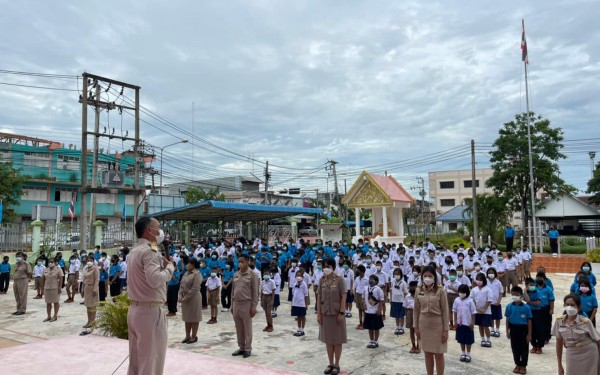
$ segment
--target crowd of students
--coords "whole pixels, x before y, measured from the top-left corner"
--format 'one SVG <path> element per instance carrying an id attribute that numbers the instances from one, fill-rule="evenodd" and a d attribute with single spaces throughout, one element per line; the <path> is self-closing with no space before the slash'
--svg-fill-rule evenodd
<path id="1" fill-rule="evenodd" d="M 181 297 L 181 280 L 196 267 L 201 275 L 199 308 L 210 309 L 211 317 L 207 324 L 216 324 L 220 305 L 223 313 L 231 307 L 231 286 L 241 253 L 249 256 L 249 267 L 260 280 L 261 306 L 265 314 L 266 325 L 263 331 L 272 333 L 282 293 L 287 285 L 287 300 L 291 306 L 291 315 L 297 319 L 293 336 L 305 336 L 306 317 L 312 309 L 317 312 L 317 294 L 320 281 L 332 269 L 323 266 L 332 259 L 336 266 L 333 271 L 345 281 L 346 297 L 343 315 L 348 318 L 358 313 L 357 330 L 368 330 L 368 349 L 379 347 L 379 333 L 389 315 L 395 335 L 403 335 L 408 331 L 411 343 L 410 353 L 421 353 L 419 339 L 423 334 L 415 325 L 415 300 L 430 284 L 443 289 L 447 329 L 456 331 L 455 339 L 461 348 L 460 361 L 468 363 L 472 360 L 471 346 L 475 343 L 475 325 L 483 348 L 492 348 L 492 337 L 501 337 L 500 320 L 507 318 L 506 335 L 510 339 L 515 363 L 515 373 L 526 373 L 528 353 L 541 354 L 550 340 L 555 298 L 552 283 L 541 266 L 531 274 L 532 255 L 529 249 L 516 247 L 513 252 L 502 253 L 494 246 L 477 249 L 461 245 L 435 247 L 430 241 L 399 246 L 359 240 L 358 244 L 285 240 L 269 244 L 259 239 L 250 242 L 242 238 L 232 242 L 207 240 L 188 248 L 164 242 L 162 252 L 177 268 L 168 284 L 167 294 L 168 316 L 175 316 Z M 49 262 L 63 271 L 62 288 L 66 285 L 67 303 L 73 302 L 78 290 L 82 291 L 83 274 L 88 267 L 98 269 L 98 285 L 99 301 L 105 301 L 108 295 L 115 297 L 126 287 L 128 249 L 122 249 L 119 254 L 109 257 L 98 247 L 91 253 L 73 251 L 66 263 L 60 252 L 52 259 L 38 257 L 29 277 L 35 278 L 36 298 L 44 297 L 44 275 Z M 591 265 L 585 262 L 575 277 L 571 291 L 578 300 L 579 313 L 583 320 L 588 318 L 594 326 L 597 303 L 595 292 L 596 279 L 591 271 Z M 0 293 L 6 293 L 11 266 L 6 256 L 0 266 Z M 24 315 L 22 290 L 14 289 L 18 308 L 14 315 Z M 27 264 L 25 254 L 20 253 L 15 267 L 20 267 L 21 262 Z M 511 295 L 511 302 L 502 310 L 502 298 Z M 433 277 L 422 277 L 427 269 Z M 311 289 L 315 299 L 311 305 Z"/>

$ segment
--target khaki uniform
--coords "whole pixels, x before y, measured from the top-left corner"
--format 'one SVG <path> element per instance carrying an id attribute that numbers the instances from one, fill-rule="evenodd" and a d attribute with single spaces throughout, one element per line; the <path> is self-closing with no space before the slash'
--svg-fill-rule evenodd
<path id="1" fill-rule="evenodd" d="M 420 342 L 424 352 L 441 354 L 447 352 L 447 343 L 442 343 L 442 335 L 443 331 L 448 331 L 449 323 L 449 307 L 446 293 L 442 286 L 438 285 L 437 289 L 428 290 L 425 286 L 418 288 L 415 294 L 415 301 L 413 315 L 413 326 L 420 330 Z"/>
<path id="2" fill-rule="evenodd" d="M 84 304 L 89 310 L 94 311 L 99 301 L 99 269 L 93 266 L 91 267 L 85 267 L 82 280 L 84 297 Z"/>
<path id="3" fill-rule="evenodd" d="M 259 282 L 257 277 L 253 271 L 248 268 L 245 272 L 237 271 L 234 277 L 232 285 L 232 312 L 235 325 L 239 349 L 245 351 L 251 351 L 252 347 L 252 322 L 251 311 L 257 308 L 259 297 Z"/>
<path id="4" fill-rule="evenodd" d="M 331 278 L 325 276 L 319 280 L 318 293 L 320 300 L 320 311 L 322 324 L 319 327 L 319 340 L 327 344 L 334 345 L 339 345 L 347 342 L 346 321 L 344 316 L 342 322 L 338 324 L 339 313 L 345 309 L 346 284 L 344 278 L 333 273 Z"/>
<path id="5" fill-rule="evenodd" d="M 162 268 L 162 258 L 156 245 L 147 240 L 142 238 L 129 254 L 128 259 L 128 289 L 129 299 L 133 302 L 128 311 L 129 365 L 128 375 L 163 374 L 167 343 L 167 320 L 163 308 L 166 301 L 166 284 L 172 277 L 175 268 L 169 263 L 166 268 Z"/>
<path id="6" fill-rule="evenodd" d="M 56 266 L 52 268 L 49 267 L 45 269 L 43 279 L 44 277 L 44 297 L 47 304 L 59 303 L 59 293 L 62 288 L 62 283 L 59 282 L 63 276 L 63 272 L 60 267 Z"/>
<path id="7" fill-rule="evenodd" d="M 569 325 L 566 320 L 566 316 L 559 316 L 556 321 L 553 328 L 553 335 L 558 339 L 562 339 L 566 348 L 566 374 L 589 375 L 596 375 L 600 374 L 600 362 L 598 350 L 598 341 L 600 341 L 600 335 L 589 319 L 581 316 L 577 316 L 573 324 Z"/>
<path id="8" fill-rule="evenodd" d="M 27 307 L 27 302 L 28 282 L 32 275 L 32 269 L 28 262 L 24 261 L 16 263 L 14 267 L 13 284 L 13 289 L 15 297 L 18 312 L 25 312 Z"/>

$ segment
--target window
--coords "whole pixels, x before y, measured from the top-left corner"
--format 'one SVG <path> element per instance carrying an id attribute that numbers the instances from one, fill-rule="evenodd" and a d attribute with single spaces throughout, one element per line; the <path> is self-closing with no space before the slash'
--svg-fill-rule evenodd
<path id="1" fill-rule="evenodd" d="M 464 188 L 472 188 L 472 180 L 464 180 L 463 183 Z M 479 180 L 475 180 L 476 182 L 476 186 L 478 189 L 479 185 Z"/>
<path id="2" fill-rule="evenodd" d="M 440 201 L 440 205 L 443 207 L 454 207 L 455 205 L 455 199 L 441 199 Z"/>
<path id="3" fill-rule="evenodd" d="M 0 150 L 0 162 L 5 162 L 3 163 L 10 162 L 11 160 L 11 151 L 9 150 Z"/>
<path id="4" fill-rule="evenodd" d="M 454 189 L 454 181 L 441 181 L 440 184 L 440 189 Z"/>
<path id="5" fill-rule="evenodd" d="M 125 204 L 128 205 L 133 205 L 134 203 L 134 195 L 125 195 Z"/>
<path id="6" fill-rule="evenodd" d="M 79 170 L 80 168 L 80 158 L 71 156 L 58 155 L 57 160 L 57 169 L 66 170 Z"/>
<path id="7" fill-rule="evenodd" d="M 458 223 L 450 222 L 449 224 L 448 222 L 448 227 L 450 231 L 456 231 L 458 228 Z"/>
<path id="8" fill-rule="evenodd" d="M 47 188 L 43 186 L 23 186 L 23 193 L 22 200 L 35 201 L 47 201 Z"/>
<path id="9" fill-rule="evenodd" d="M 95 194 L 94 197 L 96 203 L 105 203 L 114 204 L 115 202 L 115 196 L 112 194 Z"/>
<path id="10" fill-rule="evenodd" d="M 56 188 L 54 194 L 54 201 L 59 202 L 71 202 L 72 199 L 76 199 L 74 200 L 77 201 L 77 189 L 75 188 Z"/>
<path id="11" fill-rule="evenodd" d="M 24 155 L 24 165 L 29 166 L 41 167 L 48 168 L 49 166 L 49 155 L 45 153 L 25 152 Z"/>

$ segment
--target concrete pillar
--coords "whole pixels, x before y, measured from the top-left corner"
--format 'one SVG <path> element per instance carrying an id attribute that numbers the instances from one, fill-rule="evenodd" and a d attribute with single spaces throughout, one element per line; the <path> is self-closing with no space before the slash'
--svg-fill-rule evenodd
<path id="1" fill-rule="evenodd" d="M 290 219 L 291 229 L 291 236 L 295 242 L 296 240 L 297 242 L 298 234 L 298 229 L 297 225 L 298 221 L 296 218 L 292 218 Z"/>
<path id="2" fill-rule="evenodd" d="M 383 206 L 385 207 L 382 207 L 382 213 L 383 229 L 383 233 L 382 237 L 388 237 L 389 231 L 388 232 L 387 213 L 387 207 Z"/>
<path id="3" fill-rule="evenodd" d="M 31 223 L 32 229 L 32 252 L 35 254 L 39 252 L 41 241 L 42 243 L 41 232 L 41 228 L 43 227 L 44 223 L 40 220 L 36 220 Z"/>
<path id="4" fill-rule="evenodd" d="M 192 223 L 189 221 L 185 221 L 184 224 L 185 239 L 184 243 L 187 249 L 188 247 L 188 250 L 191 246 L 191 229 Z"/>
<path id="5" fill-rule="evenodd" d="M 252 241 L 253 239 L 253 222 L 247 222 L 247 234 L 246 238 L 247 240 Z"/>
<path id="6" fill-rule="evenodd" d="M 399 209 L 399 229 L 398 234 L 400 237 L 404 237 L 404 226 L 403 213 L 403 209 L 401 206 Z"/>
<path id="7" fill-rule="evenodd" d="M 102 246 L 103 230 L 105 223 L 99 220 L 97 220 L 91 225 L 95 228 L 95 232 L 94 245 L 97 246 Z"/>
<path id="8" fill-rule="evenodd" d="M 355 218 L 356 236 L 357 238 L 360 237 L 361 233 L 360 232 L 360 208 L 355 208 Z"/>

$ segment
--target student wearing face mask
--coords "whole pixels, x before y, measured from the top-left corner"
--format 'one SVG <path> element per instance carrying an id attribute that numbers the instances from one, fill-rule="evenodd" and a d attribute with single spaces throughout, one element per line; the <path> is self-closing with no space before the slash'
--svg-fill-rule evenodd
<path id="1" fill-rule="evenodd" d="M 511 288 L 512 301 L 506 306 L 505 315 L 507 319 L 506 331 L 506 335 L 511 341 L 511 349 L 513 354 L 513 358 L 516 366 L 512 373 L 527 374 L 526 368 L 528 364 L 529 344 L 532 334 L 532 314 L 529 306 L 522 301 L 523 291 L 518 285 Z"/>
<path id="2" fill-rule="evenodd" d="M 48 266 L 44 271 L 43 277 L 44 293 L 44 297 L 46 305 L 47 317 L 44 322 L 56 321 L 59 308 L 60 296 L 62 289 L 62 280 L 64 276 L 60 267 L 57 267 L 55 259 L 49 259 Z M 52 308 L 54 305 L 54 314 L 52 317 Z"/>
<path id="3" fill-rule="evenodd" d="M 121 267 L 119 264 L 119 256 L 114 254 L 111 258 L 111 264 L 109 268 L 109 288 L 111 297 L 115 297 L 121 294 L 121 285 L 119 279 L 121 272 Z"/>
<path id="4" fill-rule="evenodd" d="M 591 284 L 586 279 L 580 283 L 579 289 L 577 293 L 581 300 L 581 309 L 591 321 L 594 327 L 596 327 L 596 322 L 595 318 L 598 306 L 598 303 L 596 297 L 592 292 Z"/>
<path id="5" fill-rule="evenodd" d="M 217 319 L 219 298 L 221 286 L 221 280 L 218 274 L 218 268 L 212 268 L 211 271 L 210 276 L 206 282 L 208 305 L 209 303 L 211 314 L 211 319 L 206 324 L 217 324 Z"/>
<path id="6" fill-rule="evenodd" d="M 385 296 L 383 290 L 378 286 L 379 282 L 377 275 L 371 275 L 369 278 L 369 284 L 364 293 L 363 297 L 366 302 L 366 311 L 364 321 L 364 328 L 369 331 L 370 342 L 367 346 L 367 348 L 374 349 L 379 347 L 378 341 L 380 329 L 384 327 L 383 318 L 383 307 L 385 303 Z"/>
<path id="7" fill-rule="evenodd" d="M 492 337 L 500 337 L 500 323 L 502 319 L 502 308 L 501 303 L 503 296 L 503 287 L 501 283 L 498 279 L 496 270 L 493 268 L 489 268 L 487 271 L 487 279 L 488 287 L 492 290 L 493 301 L 490 307 L 491 308 L 492 320 L 491 332 L 490 333 Z"/>
<path id="8" fill-rule="evenodd" d="M 83 288 L 82 292 L 87 313 L 87 318 L 88 320 L 86 324 L 83 328 L 91 328 L 95 322 L 96 314 L 96 308 L 99 301 L 99 269 L 94 265 L 92 257 L 89 257 L 86 263 L 86 267 L 84 269 L 82 280 Z"/>
<path id="9" fill-rule="evenodd" d="M 377 261 L 376 266 L 376 272 L 373 274 L 376 275 L 378 279 L 378 286 L 380 287 L 384 294 L 384 298 L 387 303 L 388 289 L 389 291 L 388 285 L 389 287 L 388 277 L 382 269 L 382 263 L 381 261 Z M 385 320 L 386 318 L 386 303 L 384 303 L 382 307 L 382 319 Z"/>
<path id="10" fill-rule="evenodd" d="M 288 301 L 290 302 L 292 301 L 293 293 L 293 286 L 295 282 L 296 273 L 299 271 L 298 262 L 297 258 L 292 258 L 288 264 L 286 271 L 288 283 Z"/>
<path id="11" fill-rule="evenodd" d="M 478 274 L 475 281 L 475 286 L 471 292 L 471 296 L 476 305 L 477 311 L 475 323 L 479 327 L 479 331 L 481 338 L 481 346 L 490 348 L 492 345 L 490 339 L 490 329 L 492 326 L 492 322 L 491 305 L 495 300 L 492 290 L 487 285 L 487 280 L 484 274 Z"/>
<path id="12" fill-rule="evenodd" d="M 302 267 L 296 274 L 294 283 L 292 285 L 292 299 L 291 316 L 297 317 L 297 331 L 293 335 L 297 337 L 303 336 L 305 335 L 304 330 L 306 319 L 306 311 L 309 304 L 309 298 L 308 287 L 304 281 L 304 272 Z"/>
<path id="13" fill-rule="evenodd" d="M 600 335 L 594 327 L 589 319 L 584 317 L 579 314 L 581 310 L 581 301 L 578 295 L 570 294 L 564 298 L 565 314 L 557 318 L 553 328 L 553 334 L 556 338 L 556 350 L 558 362 L 558 375 L 570 374 L 583 375 L 597 375 L 600 364 Z M 563 351 L 566 351 L 566 372 L 563 366 Z"/>
<path id="14" fill-rule="evenodd" d="M 416 329 L 416 336 L 420 343 L 425 354 L 425 363 L 427 375 L 434 375 L 434 368 L 438 374 L 443 374 L 445 367 L 444 355 L 447 351 L 448 332 L 449 324 L 449 308 L 446 293 L 441 285 L 438 285 L 435 268 L 428 266 L 422 270 L 422 279 L 423 285 L 418 288 L 415 295 L 414 314 L 413 316 Z"/>
<path id="15" fill-rule="evenodd" d="M 456 322 L 456 341 L 460 344 L 462 352 L 460 359 L 461 362 L 471 362 L 471 347 L 474 342 L 474 326 L 476 310 L 475 304 L 469 296 L 470 292 L 469 286 L 462 284 L 458 288 L 458 298 L 455 299 L 452 305 L 452 310 L 454 318 L 454 322 Z"/>
<path id="16" fill-rule="evenodd" d="M 326 346 L 329 364 L 323 373 L 328 374 L 339 374 L 340 370 L 340 359 L 342 352 L 342 345 L 347 342 L 345 311 L 346 302 L 347 286 L 344 278 L 337 275 L 334 271 L 336 267 L 336 262 L 332 259 L 327 259 L 323 265 L 323 276 L 319 282 L 317 297 L 317 319 L 319 326 L 319 340 L 327 345 Z"/>
<path id="17" fill-rule="evenodd" d="M 555 298 L 553 290 L 548 287 L 546 283 L 546 277 L 545 273 L 539 272 L 536 275 L 536 287 L 540 298 L 541 316 L 544 327 L 545 339 L 545 344 L 548 344 L 551 337 L 552 318 L 554 311 L 554 304 Z"/>
<path id="18" fill-rule="evenodd" d="M 591 263 L 587 262 L 583 262 L 580 268 L 580 272 L 583 273 L 590 283 L 592 287 L 595 287 L 597 282 L 594 273 L 592 272 L 592 268 Z M 576 273 L 575 280 L 573 281 L 577 282 L 578 281 L 578 277 L 579 271 L 577 275 Z"/>
<path id="19" fill-rule="evenodd" d="M 268 271 L 263 277 L 260 286 L 260 301 L 261 307 L 265 313 L 267 325 L 263 330 L 263 332 L 273 332 L 273 320 L 272 311 L 274 302 L 275 292 L 277 288 L 275 281 L 271 277 L 271 275 Z"/>

